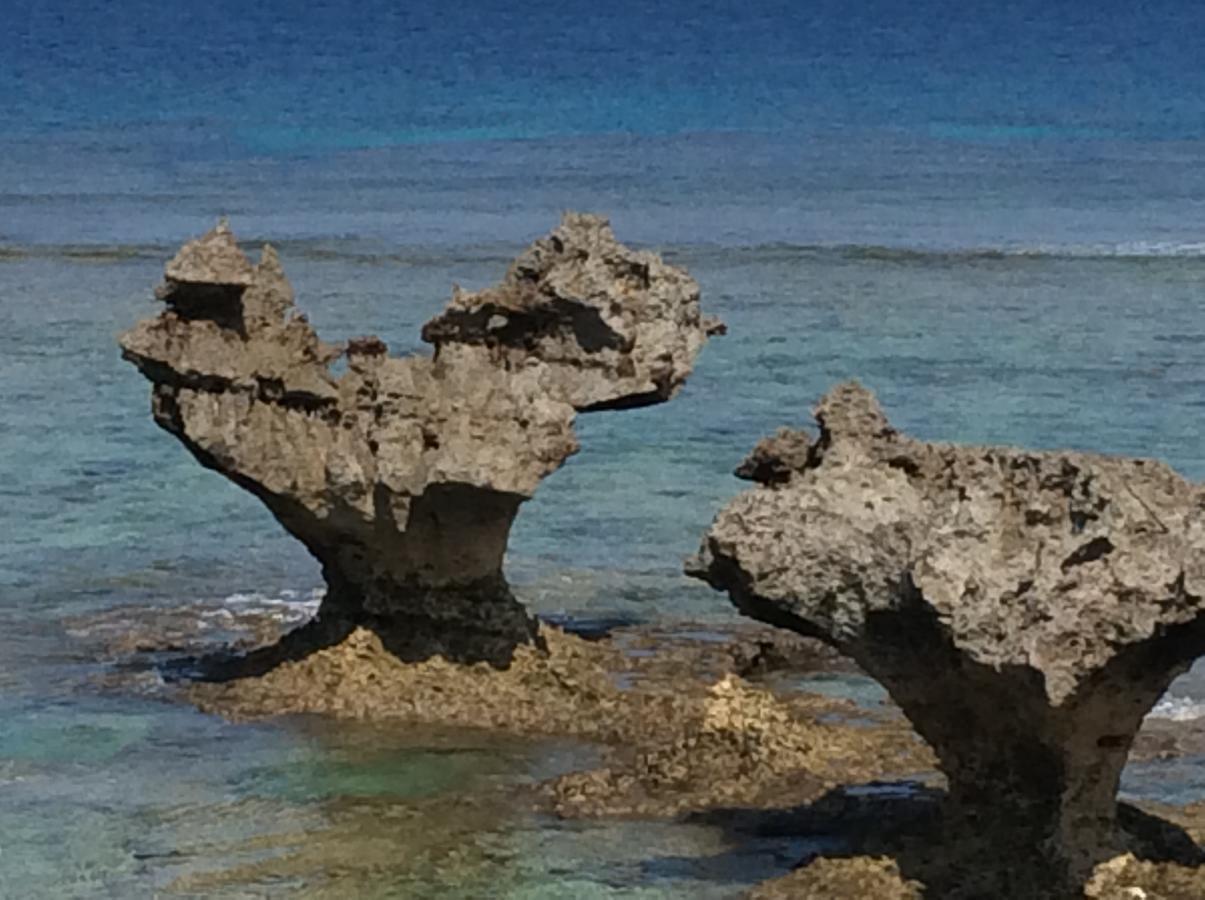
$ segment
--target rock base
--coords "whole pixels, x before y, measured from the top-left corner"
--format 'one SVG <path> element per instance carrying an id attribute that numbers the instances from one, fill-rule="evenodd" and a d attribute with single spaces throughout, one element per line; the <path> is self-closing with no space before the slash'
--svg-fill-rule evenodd
<path id="1" fill-rule="evenodd" d="M 847 703 L 813 695 L 780 696 L 731 674 L 711 686 L 704 695 L 678 707 L 662 733 L 649 735 L 641 745 L 613 748 L 604 768 L 565 775 L 550 786 L 554 810 L 566 817 L 668 817 L 723 808 L 787 808 L 816 800 L 840 784 L 903 776 L 932 768 L 933 758 L 902 722 L 896 720 L 875 724 L 840 721 L 853 710 Z"/>
<path id="2" fill-rule="evenodd" d="M 1033 862 L 1040 848 L 1011 846 L 1000 830 L 960 831 L 942 816 L 943 792 L 921 789 L 905 795 L 866 795 L 842 788 L 809 805 L 778 816 L 750 812 L 739 826 L 741 832 L 774 830 L 798 834 L 821 834 L 840 843 L 840 852 L 803 861 L 796 871 L 758 886 L 748 895 L 752 898 L 868 898 L 946 900 L 996 900 L 1002 898 L 1033 900 L 1082 900 L 1086 898 L 1183 900 L 1205 896 L 1205 868 L 1199 868 L 1204 857 L 1195 843 L 1191 810 L 1167 810 L 1173 822 L 1125 804 L 1118 805 L 1117 818 L 1121 825 L 1127 852 L 1093 868 L 1084 882 L 1070 885 L 1052 884 L 1048 871 Z"/>
<path id="3" fill-rule="evenodd" d="M 402 720 L 429 725 L 478 728 L 536 734 L 573 734 L 609 740 L 615 727 L 606 712 L 618 704 L 619 693 L 608 669 L 614 669 L 615 651 L 605 645 L 581 639 L 549 626 L 540 627 L 537 644 L 516 647 L 510 666 L 502 670 L 484 662 L 466 666 L 438 656 L 419 662 L 403 662 L 387 648 L 380 634 L 358 626 L 322 647 L 293 651 L 289 644 L 303 644 L 319 638 L 295 633 L 276 645 L 235 660 L 207 663 L 205 675 L 212 680 L 192 682 L 184 694 L 202 710 L 241 720 L 288 714 L 311 713 L 372 720 Z M 248 674 L 274 655 L 280 660 L 262 673 Z"/>
<path id="4" fill-rule="evenodd" d="M 1176 864 L 1141 861 L 1126 853 L 1099 865 L 1081 892 L 1052 894 L 1021 882 L 1007 894 L 974 881 L 973 876 L 951 892 L 937 893 L 919 881 L 905 877 L 895 861 L 886 857 L 822 858 L 786 876 L 763 883 L 747 894 L 748 900 L 906 900 L 997 900 L 1016 898 L 1028 900 L 1198 900 L 1205 895 L 1205 870 Z"/>

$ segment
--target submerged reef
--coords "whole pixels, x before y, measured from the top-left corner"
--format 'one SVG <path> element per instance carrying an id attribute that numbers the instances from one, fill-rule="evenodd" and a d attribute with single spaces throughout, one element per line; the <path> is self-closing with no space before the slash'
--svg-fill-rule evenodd
<path id="1" fill-rule="evenodd" d="M 183 247 L 169 265 L 157 294 L 167 309 L 121 336 L 122 353 L 151 381 L 154 421 L 180 439 L 199 461 L 254 494 L 321 563 L 327 591 L 315 622 L 276 650 L 246 664 L 245 675 L 344 637 L 358 627 L 372 631 L 400 660 L 415 661 L 438 655 L 457 662 L 508 665 L 518 647 L 542 645 L 537 623 L 513 596 L 501 569 L 510 529 L 521 503 L 579 447 L 572 428 L 576 412 L 640 406 L 667 401 L 679 390 L 706 338 L 723 327 L 700 312 L 698 286 L 690 276 L 650 253 L 632 251 L 616 241 L 605 218 L 567 213 L 559 227 L 521 254 L 498 286 L 473 294 L 456 291 L 446 311 L 423 327 L 423 338 L 435 346 L 432 356 L 391 357 L 381 339 L 366 336 L 341 346 L 324 343 L 294 305 L 293 292 L 273 248 L 265 247 L 258 265 L 249 262 L 225 224 Z M 346 372 L 336 376 L 330 366 L 345 356 Z"/>
<path id="2" fill-rule="evenodd" d="M 1131 835 L 1119 820 L 1117 794 L 1122 767 L 1144 717 L 1168 686 L 1205 648 L 1205 490 L 1158 462 L 1073 452 L 1043 452 L 922 442 L 893 429 L 869 390 L 850 382 L 831 391 L 815 409 L 819 435 L 783 431 L 761 443 L 737 473 L 761 483 L 720 511 L 688 569 L 728 595 L 749 616 L 825 641 L 849 656 L 882 684 L 935 753 L 949 784 L 941 812 L 947 851 L 963 838 L 964 864 L 989 896 L 1077 896 L 1096 865 L 1130 848 Z M 889 874 L 870 866 L 867 885 Z"/>

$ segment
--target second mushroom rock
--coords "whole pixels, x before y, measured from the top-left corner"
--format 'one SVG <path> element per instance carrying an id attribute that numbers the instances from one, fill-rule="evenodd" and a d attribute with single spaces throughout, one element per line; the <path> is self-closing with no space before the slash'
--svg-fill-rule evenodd
<path id="1" fill-rule="evenodd" d="M 721 327 L 700 314 L 698 287 L 686 272 L 617 243 L 605 218 L 569 213 L 557 229 L 521 255 L 500 286 L 474 295 L 456 294 L 447 311 L 424 327 L 424 336 L 438 346 L 435 356 L 391 357 L 378 338 L 353 340 L 344 348 L 324 343 L 293 305 L 293 292 L 271 247 L 252 265 L 225 224 L 184 246 L 168 266 L 158 294 L 168 308 L 121 336 L 122 353 L 153 383 L 152 408 L 156 422 L 179 438 L 202 464 L 218 471 L 262 500 L 281 523 L 320 561 L 327 588 L 318 619 L 373 628 L 403 660 L 441 654 L 452 660 L 506 665 L 516 646 L 538 641 L 536 624 L 508 588 L 501 566 L 511 525 L 521 503 L 578 448 L 572 427 L 576 412 L 668 401 L 680 388 L 707 336 Z M 345 352 L 348 371 L 337 377 L 329 366 Z"/>
<path id="2" fill-rule="evenodd" d="M 1124 847 L 1115 798 L 1130 745 L 1144 717 L 1170 684 L 1205 648 L 1205 491 L 1158 462 L 1093 455 L 925 443 L 893 430 L 870 391 L 852 382 L 834 390 L 815 408 L 819 437 L 784 430 L 761 443 L 738 473 L 763 483 L 720 511 L 689 570 L 728 594 L 743 613 L 823 640 L 848 654 L 883 685 L 937 754 L 949 784 L 946 824 L 950 835 L 978 836 L 984 852 L 974 865 L 1000 868 L 1000 885 L 1027 871 L 1061 896 L 1074 894 L 1093 865 Z"/>

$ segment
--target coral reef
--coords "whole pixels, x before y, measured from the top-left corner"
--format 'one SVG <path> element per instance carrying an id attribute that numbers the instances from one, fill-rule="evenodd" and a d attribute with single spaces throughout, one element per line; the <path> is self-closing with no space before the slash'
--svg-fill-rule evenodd
<path id="1" fill-rule="evenodd" d="M 663 727 L 611 752 L 608 764 L 598 769 L 566 775 L 552 785 L 555 809 L 565 816 L 672 816 L 718 809 L 790 807 L 816 800 L 839 785 L 903 776 L 933 767 L 925 747 L 898 721 L 851 722 L 855 708 L 849 702 L 807 694 L 778 694 L 730 673 L 696 696 L 685 695 L 668 716 L 662 708 Z"/>

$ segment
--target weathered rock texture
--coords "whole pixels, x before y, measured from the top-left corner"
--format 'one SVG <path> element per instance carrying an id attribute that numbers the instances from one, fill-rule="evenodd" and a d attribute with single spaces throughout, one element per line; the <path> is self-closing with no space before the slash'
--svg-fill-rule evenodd
<path id="1" fill-rule="evenodd" d="M 456 290 L 445 312 L 423 326 L 423 339 L 436 345 L 438 358 L 459 345 L 487 350 L 491 361 L 505 369 L 521 369 L 535 358 L 544 364 L 541 383 L 551 395 L 582 411 L 644 406 L 668 400 L 680 389 L 708 335 L 725 330 L 718 320 L 699 316 L 699 287 L 685 271 L 668 265 L 652 253 L 635 253 L 617 242 L 605 218 L 570 214 L 559 229 L 535 243 L 514 261 L 501 284 L 474 294 Z"/>
<path id="2" fill-rule="evenodd" d="M 849 858 L 822 858 L 788 875 L 760 885 L 747 894 L 749 900 L 917 900 L 952 895 L 945 891 L 937 895 L 932 886 L 902 874 L 898 865 L 888 857 L 853 857 Z M 1205 873 L 1198 869 L 1167 862 L 1139 862 L 1131 853 L 1116 857 L 1097 866 L 1082 890 L 1065 895 L 1072 900 L 1198 900 L 1205 895 Z M 1043 900 L 1044 894 L 1037 894 L 1028 886 L 1009 894 L 996 892 L 991 886 L 978 887 L 971 883 L 975 873 L 963 873 L 961 883 L 953 891 L 968 900 L 1002 900 L 1016 898 Z"/>
<path id="3" fill-rule="evenodd" d="M 950 786 L 946 822 L 952 832 L 992 832 L 983 863 L 994 857 L 1045 870 L 1047 883 L 1079 886 L 1094 864 L 1122 849 L 1115 797 L 1122 767 L 1143 717 L 1173 680 L 1205 647 L 1205 492 L 1160 463 L 1092 455 L 924 443 L 893 430 L 869 390 L 847 383 L 828 394 L 814 410 L 821 434 L 781 433 L 759 445 L 740 471 L 764 484 L 734 500 L 714 521 L 691 571 L 725 591 L 746 614 L 830 642 L 882 683 L 939 757 Z"/>
<path id="4" fill-rule="evenodd" d="M 257 266 L 248 261 L 225 225 L 186 245 L 168 265 L 159 295 L 168 309 L 122 336 L 123 354 L 152 382 L 154 419 L 183 442 L 198 460 L 256 495 L 321 563 L 328 588 L 318 619 L 367 625 L 402 659 L 424 659 L 437 653 L 454 660 L 507 664 L 517 646 L 539 642 L 536 624 L 509 591 L 501 568 L 509 531 L 520 504 L 578 448 L 572 429 L 575 411 L 661 402 L 678 391 L 709 331 L 719 327 L 700 316 L 697 284 L 684 272 L 617 244 L 603 218 L 569 214 L 555 231 L 521 256 L 500 287 L 475 295 L 456 294 L 448 310 L 423 330 L 438 345 L 435 356 L 390 357 L 382 341 L 370 336 L 338 347 L 322 342 L 304 316 L 293 311 L 293 293 L 273 249 L 265 247 Z M 347 371 L 336 378 L 329 365 L 346 354 Z"/>
<path id="5" fill-rule="evenodd" d="M 672 817 L 717 810 L 783 809 L 815 801 L 839 785 L 902 777 L 933 767 L 929 752 L 897 716 L 888 721 L 846 721 L 856 708 L 852 703 L 814 694 L 778 693 L 730 673 L 710 685 L 703 696 L 692 693 L 690 677 L 677 679 L 675 701 L 656 710 L 661 722 L 660 730 L 625 735 L 625 745 L 609 749 L 604 767 L 566 775 L 554 781 L 551 791 L 555 811 L 567 817 L 637 816 Z"/>
<path id="6" fill-rule="evenodd" d="M 761 884 L 747 894 L 748 900 L 851 900 L 863 898 L 878 900 L 922 900 L 926 897 L 922 884 L 902 876 L 897 865 L 890 858 L 856 857 L 831 859 L 822 858 L 786 876 Z"/>

